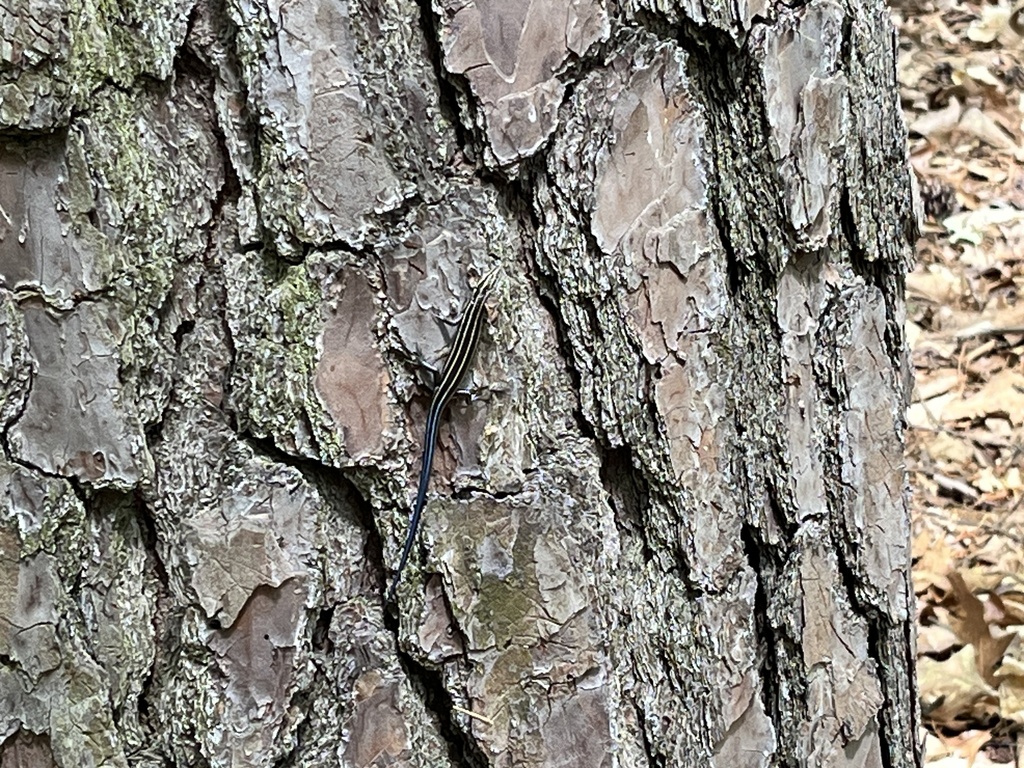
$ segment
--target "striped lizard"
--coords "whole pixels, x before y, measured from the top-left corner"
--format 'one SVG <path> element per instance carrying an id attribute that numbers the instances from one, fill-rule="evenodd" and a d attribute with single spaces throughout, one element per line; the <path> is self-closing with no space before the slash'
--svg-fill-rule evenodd
<path id="1" fill-rule="evenodd" d="M 498 273 L 497 267 L 485 274 L 476 287 L 463 313 L 441 375 L 440 381 L 434 392 L 427 414 L 422 460 L 417 492 L 409 522 L 409 526 L 400 561 L 389 590 L 387 598 L 388 602 L 394 601 L 398 584 L 415 540 L 428 489 L 432 464 L 436 446 L 440 420 L 446 408 L 471 365 L 477 344 L 481 335 L 485 301 Z"/>

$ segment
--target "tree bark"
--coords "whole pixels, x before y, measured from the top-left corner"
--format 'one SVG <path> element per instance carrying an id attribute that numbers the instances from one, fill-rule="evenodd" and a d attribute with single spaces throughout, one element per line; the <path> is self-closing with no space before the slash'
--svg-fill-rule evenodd
<path id="1" fill-rule="evenodd" d="M 0 74 L 0 501 L 0 766 L 913 766 L 920 762 L 901 434 L 908 374 L 903 337 L 903 279 L 915 224 L 896 86 L 894 32 L 881 2 L 740 3 L 523 3 L 296 0 L 107 3 L 7 0 Z M 473 284 L 492 265 L 500 268 L 467 398 L 458 398 L 443 421 L 425 519 L 395 606 L 383 598 L 402 545 L 419 466 L 430 379 Z"/>

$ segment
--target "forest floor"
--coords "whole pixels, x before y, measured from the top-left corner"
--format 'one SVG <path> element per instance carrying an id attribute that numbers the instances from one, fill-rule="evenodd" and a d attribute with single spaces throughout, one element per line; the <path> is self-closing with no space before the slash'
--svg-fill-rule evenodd
<path id="1" fill-rule="evenodd" d="M 926 211 L 914 269 L 907 279 L 907 333 L 916 382 L 907 416 L 906 446 L 911 495 L 915 595 L 918 615 L 917 668 L 927 766 L 1024 765 L 1024 422 L 1024 71 L 1024 3 L 941 0 L 890 0 L 891 13 L 900 35 L 899 76 L 911 158 Z"/>

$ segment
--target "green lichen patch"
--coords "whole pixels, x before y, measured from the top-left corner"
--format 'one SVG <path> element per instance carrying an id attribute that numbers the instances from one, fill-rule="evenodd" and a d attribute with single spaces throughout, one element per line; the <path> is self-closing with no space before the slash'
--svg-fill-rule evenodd
<path id="1" fill-rule="evenodd" d="M 140 75 L 146 74 L 159 79 L 169 78 L 175 57 L 186 33 L 188 18 L 194 3 L 169 0 L 71 0 L 68 5 L 68 24 L 71 35 L 71 52 L 69 64 L 69 77 L 76 106 L 91 109 L 93 94 L 103 83 L 111 82 L 129 88 Z"/>
<path id="2" fill-rule="evenodd" d="M 301 456 L 326 460 L 341 455 L 342 446 L 311 389 L 319 353 L 317 343 L 323 322 L 321 315 L 322 294 L 319 282 L 311 276 L 306 265 L 285 267 L 255 252 L 234 260 L 226 266 L 227 294 L 227 316 L 236 354 L 232 380 L 232 405 L 238 416 L 239 428 L 262 438 L 271 438 L 281 449 Z"/>
<path id="3" fill-rule="evenodd" d="M 180 306 L 199 277 L 194 267 L 207 250 L 215 202 L 224 182 L 223 160 L 207 117 L 201 83 L 182 76 L 168 93 L 104 89 L 91 103 L 90 111 L 70 127 L 67 153 L 70 172 L 68 205 L 79 241 L 90 245 L 106 290 L 118 308 L 124 337 L 119 347 L 124 385 L 134 395 L 128 399 L 141 405 L 143 423 L 155 423 L 167 399 L 176 352 L 174 335 L 185 314 Z"/>

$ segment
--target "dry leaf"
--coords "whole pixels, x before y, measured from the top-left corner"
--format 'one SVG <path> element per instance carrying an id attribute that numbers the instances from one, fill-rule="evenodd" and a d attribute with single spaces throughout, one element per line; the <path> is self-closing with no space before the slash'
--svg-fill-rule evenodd
<path id="1" fill-rule="evenodd" d="M 1016 149 L 1016 142 L 992 117 L 976 107 L 970 107 L 962 115 L 958 125 L 960 129 L 973 135 L 977 138 L 998 149 L 1011 150 Z"/>
<path id="2" fill-rule="evenodd" d="M 937 462 L 947 465 L 961 466 L 967 464 L 971 459 L 974 453 L 974 449 L 969 442 L 946 432 L 939 432 L 929 443 L 926 449 L 929 455 Z"/>
<path id="3" fill-rule="evenodd" d="M 908 426 L 912 428 L 926 430 L 935 428 L 941 421 L 945 409 L 960 402 L 959 395 L 955 393 L 949 393 L 926 401 L 911 404 L 907 410 L 906 419 Z"/>
<path id="4" fill-rule="evenodd" d="M 1024 301 L 1020 304 L 1013 306 L 1001 306 L 992 311 L 986 311 L 983 319 L 957 332 L 957 338 L 967 338 L 980 335 L 1001 335 L 1020 332 L 1024 331 Z"/>
<path id="5" fill-rule="evenodd" d="M 961 386 L 963 377 L 955 370 L 947 368 L 925 374 L 918 377 L 914 393 L 914 399 L 918 401 L 928 400 L 946 393 Z"/>
<path id="6" fill-rule="evenodd" d="M 931 139 L 937 139 L 948 136 L 959 124 L 962 113 L 961 105 L 955 98 L 951 98 L 949 104 L 943 109 L 926 112 L 917 118 L 908 125 L 908 133 L 915 134 Z"/>
<path id="7" fill-rule="evenodd" d="M 1024 594 L 1012 592 L 1001 594 L 992 594 L 990 597 L 994 605 L 997 606 L 1002 615 L 999 621 L 999 626 L 1008 627 L 1024 624 Z"/>
<path id="8" fill-rule="evenodd" d="M 966 722 L 981 722 L 998 710 L 998 692 L 984 680 L 978 672 L 974 645 L 965 645 L 962 649 L 943 661 L 938 661 L 925 657 L 920 658 L 917 665 L 919 692 L 923 707 L 922 715 L 924 719 L 938 725 L 955 727 Z"/>
<path id="9" fill-rule="evenodd" d="M 967 32 L 968 39 L 977 42 L 990 43 L 996 40 L 1008 27 L 1011 13 L 1009 7 L 1002 5 L 987 5 L 982 7 L 981 18 L 972 22 L 969 26 Z"/>
<path id="10" fill-rule="evenodd" d="M 913 349 L 916 345 L 923 332 L 921 326 L 911 320 L 907 320 L 905 323 L 905 334 L 908 348 Z"/>
<path id="11" fill-rule="evenodd" d="M 939 535 L 925 527 L 912 540 L 912 555 L 915 565 L 913 572 L 915 592 L 919 594 L 932 585 L 938 585 L 944 594 L 951 589 L 946 575 L 956 565 L 958 554 L 963 551 L 958 546 L 955 550 L 950 544 L 945 535 Z"/>
<path id="12" fill-rule="evenodd" d="M 1003 84 L 1000 80 L 993 76 L 987 66 L 979 64 L 967 66 L 965 70 L 966 75 L 976 82 L 999 89 L 1003 88 Z"/>
<path id="13" fill-rule="evenodd" d="M 934 264 L 924 269 L 917 269 L 907 275 L 907 291 L 909 295 L 924 298 L 935 303 L 943 304 L 950 303 L 962 294 L 963 278 L 944 265 Z"/>
<path id="14" fill-rule="evenodd" d="M 944 333 L 937 333 L 929 332 L 920 337 L 914 349 L 915 354 L 932 356 L 943 361 L 949 361 L 955 357 L 959 344 Z"/>
<path id="15" fill-rule="evenodd" d="M 969 730 L 955 735 L 942 737 L 942 739 L 952 750 L 966 761 L 967 768 L 981 763 L 976 762 L 981 748 L 991 740 L 991 735 L 989 731 Z"/>
<path id="16" fill-rule="evenodd" d="M 994 637 L 985 616 L 985 608 L 982 602 L 967 586 L 962 576 L 956 572 L 951 572 L 949 576 L 957 607 L 957 614 L 951 614 L 951 628 L 962 642 L 969 644 L 975 648 L 979 674 L 991 685 L 995 684 L 994 671 L 1001 661 L 1007 647 L 1014 638 L 1012 634 Z"/>
<path id="17" fill-rule="evenodd" d="M 930 625 L 918 627 L 917 638 L 917 649 L 919 654 L 938 656 L 946 655 L 953 648 L 959 645 L 955 633 L 947 626 L 939 624 L 930 624 Z"/>
<path id="18" fill-rule="evenodd" d="M 981 593 L 989 594 L 998 588 L 1002 580 L 1002 575 L 993 569 L 989 563 L 981 562 L 981 564 L 966 568 L 961 568 L 955 572 L 956 576 L 961 579 L 972 596 Z M 981 559 L 975 550 L 973 559 L 980 561 Z M 986 601 L 981 601 L 984 610 Z M 990 623 L 985 617 L 985 624 Z"/>
<path id="19" fill-rule="evenodd" d="M 994 183 L 1002 183 L 1008 178 L 1008 174 L 1006 170 L 1000 167 L 988 165 L 979 161 L 969 161 L 966 166 L 968 171 L 973 174 Z"/>
<path id="20" fill-rule="evenodd" d="M 1024 0 L 942 0 L 937 3 L 893 4 L 894 17 L 901 28 L 900 95 L 911 130 L 910 159 L 921 183 L 921 199 L 929 216 L 921 230 L 914 273 L 907 281 L 907 337 L 917 380 L 907 418 L 907 462 L 910 475 L 914 563 L 913 582 L 919 627 L 919 653 L 952 654 L 947 665 L 922 659 L 922 701 L 927 721 L 957 729 L 999 722 L 1000 733 L 1024 726 L 1024 652 L 1015 632 L 1024 632 L 1024 367 L 1024 172 L 1024 47 L 1014 29 L 1024 32 Z M 992 764 L 993 760 L 1009 760 L 1014 740 L 1000 737 L 994 745 L 987 733 L 969 732 L 950 739 L 940 753 L 929 738 L 927 768 Z M 935 668 L 946 680 L 930 681 Z M 940 694 L 927 689 L 938 681 Z"/>
<path id="21" fill-rule="evenodd" d="M 969 242 L 976 245 L 980 244 L 986 234 L 995 234 L 998 226 L 1008 224 L 1014 224 L 1024 222 L 1024 212 L 1015 208 L 986 207 L 978 210 L 956 214 L 945 219 L 942 223 L 950 233 L 950 242 L 955 243 L 961 241 Z"/>
<path id="22" fill-rule="evenodd" d="M 1015 656 L 1007 656 L 996 672 L 1000 697 L 1000 708 L 1001 716 L 1019 724 L 1024 724 L 1024 662 Z M 1016 650 L 1020 651 L 1019 643 Z"/>
<path id="23" fill-rule="evenodd" d="M 1019 35 L 1024 36 L 1024 19 L 1021 18 L 1024 16 L 1024 2 L 1017 2 L 1014 6 L 1011 12 L 1009 20 L 1009 26 Z"/>
<path id="24" fill-rule="evenodd" d="M 945 743 L 936 735 L 930 731 L 926 731 L 923 739 L 925 747 L 924 750 L 925 761 L 930 766 L 937 760 L 953 755 L 953 749 Z"/>
<path id="25" fill-rule="evenodd" d="M 983 493 L 992 493 L 1005 490 L 1002 480 L 996 476 L 992 467 L 985 467 L 972 479 L 972 484 Z"/>
<path id="26" fill-rule="evenodd" d="M 963 400 L 946 404 L 941 415 L 943 420 L 949 422 L 964 419 L 978 420 L 993 415 L 1006 416 L 1016 428 L 1024 424 L 1024 375 L 1014 370 L 1006 369 L 998 373 L 975 394 Z"/>

